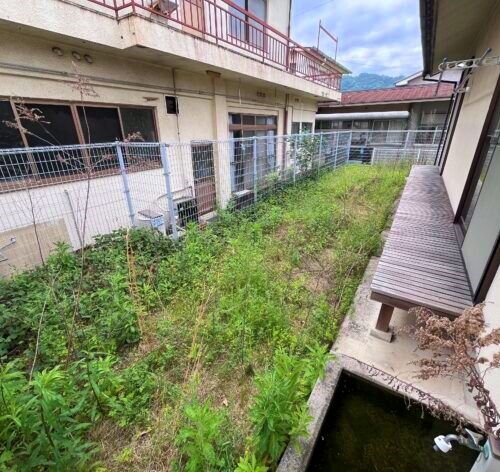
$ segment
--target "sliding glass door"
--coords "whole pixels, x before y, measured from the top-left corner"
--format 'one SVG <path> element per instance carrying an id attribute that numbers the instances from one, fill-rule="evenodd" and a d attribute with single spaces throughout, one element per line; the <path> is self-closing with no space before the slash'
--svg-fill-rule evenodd
<path id="1" fill-rule="evenodd" d="M 459 222 L 465 235 L 462 250 L 472 289 L 477 293 L 484 275 L 496 246 L 500 232 L 500 98 L 493 113 L 486 137 L 484 141 L 471 184 L 466 191 L 467 192 L 463 207 L 460 213 Z"/>

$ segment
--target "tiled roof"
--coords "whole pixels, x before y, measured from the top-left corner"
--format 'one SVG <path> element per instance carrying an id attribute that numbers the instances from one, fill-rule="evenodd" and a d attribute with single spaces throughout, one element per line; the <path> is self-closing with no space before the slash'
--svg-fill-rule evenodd
<path id="1" fill-rule="evenodd" d="M 402 86 L 390 88 L 342 92 L 341 105 L 337 102 L 325 102 L 320 104 L 320 106 L 327 106 L 336 107 L 352 105 L 375 103 L 385 103 L 405 101 L 406 102 L 431 100 L 441 98 L 448 98 L 452 95 L 454 84 L 448 83 L 441 83 L 438 90 L 436 84 L 406 86 Z"/>

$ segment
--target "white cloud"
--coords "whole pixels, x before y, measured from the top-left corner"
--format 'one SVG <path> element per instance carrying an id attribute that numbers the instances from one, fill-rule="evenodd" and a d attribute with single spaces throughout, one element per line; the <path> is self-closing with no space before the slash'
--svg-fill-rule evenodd
<path id="1" fill-rule="evenodd" d="M 418 5 L 417 0 L 332 0 L 325 3 L 325 0 L 294 0 L 292 15 L 292 38 L 305 45 L 316 45 L 319 18 L 333 35 L 339 36 L 339 47 L 338 60 L 349 68 L 356 74 L 362 72 L 370 72 L 391 75 L 408 75 L 422 68 Z M 335 47 L 326 36 L 322 36 L 320 47 L 331 55 Z"/>

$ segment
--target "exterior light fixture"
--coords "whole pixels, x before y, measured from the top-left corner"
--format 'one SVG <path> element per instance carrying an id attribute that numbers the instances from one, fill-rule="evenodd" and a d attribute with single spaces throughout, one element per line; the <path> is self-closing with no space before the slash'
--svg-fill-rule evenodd
<path id="1" fill-rule="evenodd" d="M 80 54 L 81 53 L 79 53 L 75 51 L 72 52 L 72 57 L 76 60 L 80 61 L 82 58 Z"/>
<path id="2" fill-rule="evenodd" d="M 56 55 L 60 57 L 64 54 L 61 48 L 57 47 L 53 47 L 52 50 L 52 52 Z"/>
<path id="3" fill-rule="evenodd" d="M 93 57 L 87 54 L 86 53 L 83 57 L 85 61 L 89 64 L 92 64 L 94 61 Z"/>

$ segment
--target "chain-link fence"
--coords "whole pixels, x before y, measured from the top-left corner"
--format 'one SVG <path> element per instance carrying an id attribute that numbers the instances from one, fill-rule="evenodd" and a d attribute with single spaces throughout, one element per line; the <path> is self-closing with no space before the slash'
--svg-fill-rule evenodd
<path id="1" fill-rule="evenodd" d="M 149 227 L 177 239 L 189 223 L 205 224 L 215 218 L 219 207 L 237 211 L 248 207 L 284 186 L 291 185 L 306 177 L 311 178 L 349 163 L 363 163 L 370 164 L 406 160 L 417 163 L 433 163 L 437 148 L 435 136 L 428 142 L 416 132 L 399 132 L 398 137 L 387 133 L 384 140 L 381 135 L 361 136 L 352 130 L 326 133 L 279 136 L 271 135 L 223 141 L 195 141 L 188 143 L 155 143 L 129 142 L 0 150 L 0 275 L 9 275 L 15 270 L 32 267 L 44 261 L 57 242 L 64 242 L 76 250 L 94 242 L 96 236 L 109 233 L 116 229 L 130 227 Z"/>

